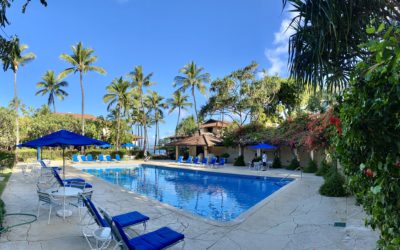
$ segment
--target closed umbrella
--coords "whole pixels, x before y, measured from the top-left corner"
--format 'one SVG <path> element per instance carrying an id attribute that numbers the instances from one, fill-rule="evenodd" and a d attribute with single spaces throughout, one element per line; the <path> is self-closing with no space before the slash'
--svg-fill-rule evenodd
<path id="1" fill-rule="evenodd" d="M 249 146 L 249 148 L 254 149 L 277 149 L 277 147 L 273 145 L 265 143 L 259 143 L 259 144 L 251 146 Z"/>

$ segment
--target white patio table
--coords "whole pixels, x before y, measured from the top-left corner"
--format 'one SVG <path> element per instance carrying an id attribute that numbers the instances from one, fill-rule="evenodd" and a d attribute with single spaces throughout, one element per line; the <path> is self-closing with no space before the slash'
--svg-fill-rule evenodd
<path id="1" fill-rule="evenodd" d="M 64 218 L 72 215 L 72 211 L 67 209 L 66 209 L 65 205 L 66 201 L 65 203 L 66 198 L 74 197 L 78 197 L 79 194 L 82 193 L 82 190 L 78 188 L 70 187 L 60 187 L 57 189 L 52 189 L 48 190 L 48 193 L 56 198 L 58 197 L 63 198 L 63 209 L 57 211 L 57 215 Z"/>

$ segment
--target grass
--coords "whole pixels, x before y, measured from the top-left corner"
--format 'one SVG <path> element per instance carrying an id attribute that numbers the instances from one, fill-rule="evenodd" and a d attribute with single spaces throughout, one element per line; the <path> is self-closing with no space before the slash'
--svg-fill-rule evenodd
<path id="1" fill-rule="evenodd" d="M 0 181 L 0 198 L 2 194 L 8 181 L 10 177 L 12 172 L 11 169 L 4 169 L 0 171 L 0 177 L 4 177 L 6 178 L 2 181 Z"/>

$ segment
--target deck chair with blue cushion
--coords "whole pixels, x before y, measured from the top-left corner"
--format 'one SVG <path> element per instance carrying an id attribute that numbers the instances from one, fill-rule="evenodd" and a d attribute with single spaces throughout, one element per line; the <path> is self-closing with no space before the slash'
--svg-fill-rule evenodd
<path id="1" fill-rule="evenodd" d="M 203 165 L 207 165 L 208 161 L 208 157 L 204 157 L 202 160 L 201 164 Z"/>
<path id="2" fill-rule="evenodd" d="M 106 212 L 100 208 L 100 211 L 104 217 L 107 222 L 111 225 L 111 230 L 117 242 L 123 249 L 136 250 L 140 249 L 157 250 L 165 249 L 171 247 L 185 239 L 184 238 L 184 235 L 171 229 L 167 227 L 163 227 L 154 231 L 137 236 L 132 238 L 128 236 L 124 230 L 124 226 L 112 217 Z"/>
<path id="3" fill-rule="evenodd" d="M 217 157 L 212 157 L 211 161 L 210 161 L 209 165 L 214 166 L 215 166 L 217 159 Z"/>
<path id="4" fill-rule="evenodd" d="M 218 162 L 213 165 L 217 167 L 224 166 L 225 162 L 225 158 L 220 158 Z"/>
<path id="5" fill-rule="evenodd" d="M 104 228 L 111 228 L 110 224 L 104 219 L 99 211 L 95 205 L 89 197 L 82 195 L 80 195 L 84 205 L 87 209 L 87 213 L 82 218 L 80 223 L 82 227 L 82 232 L 90 247 L 94 249 L 89 241 L 89 237 L 93 237 L 93 232 L 89 232 L 89 226 L 94 223 L 87 223 L 87 215 L 90 215 L 90 219 L 94 221 L 99 227 Z M 111 219 L 117 221 L 123 227 L 129 227 L 140 224 L 143 224 L 144 230 L 146 230 L 146 224 L 149 219 L 149 217 L 140 213 L 136 211 L 123 214 L 112 217 Z M 102 246 L 106 248 L 108 246 Z M 103 249 L 105 248 L 100 248 Z"/>
<path id="6" fill-rule="evenodd" d="M 176 162 L 178 163 L 182 163 L 183 161 L 183 156 L 179 156 Z"/>
<path id="7" fill-rule="evenodd" d="M 196 156 L 193 161 L 193 164 L 199 164 L 199 158 L 200 157 Z"/>
<path id="8" fill-rule="evenodd" d="M 86 182 L 84 179 L 80 178 L 73 178 L 65 179 L 63 180 L 59 175 L 57 171 L 58 170 L 53 169 L 53 175 L 61 187 L 74 187 L 82 189 L 88 188 L 92 188 L 93 187 L 92 184 Z"/>
<path id="9" fill-rule="evenodd" d="M 114 161 L 116 161 L 112 159 L 110 155 L 106 155 L 106 161 L 110 162 Z"/>
<path id="10" fill-rule="evenodd" d="M 101 161 L 105 161 L 104 156 L 103 154 L 99 154 L 98 156 L 98 160 Z"/>
<path id="11" fill-rule="evenodd" d="M 78 155 L 74 154 L 72 156 L 72 161 L 75 162 L 79 162 Z"/>
<path id="12" fill-rule="evenodd" d="M 87 161 L 90 162 L 95 162 L 95 160 L 94 160 L 92 155 L 90 154 L 89 153 L 86 157 Z"/>
<path id="13" fill-rule="evenodd" d="M 115 157 L 116 162 L 117 161 L 121 161 L 121 158 L 119 154 L 116 154 Z"/>
<path id="14" fill-rule="evenodd" d="M 85 155 L 81 155 L 80 157 L 82 162 L 87 162 L 87 159 Z"/>
<path id="15" fill-rule="evenodd" d="M 191 164 L 193 160 L 193 156 L 189 156 L 187 160 L 186 161 L 187 164 Z"/>

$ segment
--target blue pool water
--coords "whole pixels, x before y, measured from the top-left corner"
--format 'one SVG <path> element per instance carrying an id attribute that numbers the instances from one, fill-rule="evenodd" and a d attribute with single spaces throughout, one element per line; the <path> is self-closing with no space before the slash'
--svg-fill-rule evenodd
<path id="1" fill-rule="evenodd" d="M 227 174 L 190 170 L 186 170 L 156 166 L 144 165 L 133 168 L 85 169 L 82 170 L 110 182 L 140 194 L 206 218 L 218 221 L 230 221 L 235 219 L 241 214 L 291 181 L 293 179 L 286 179 L 282 182 L 280 178 L 266 177 L 261 177 Z"/>

